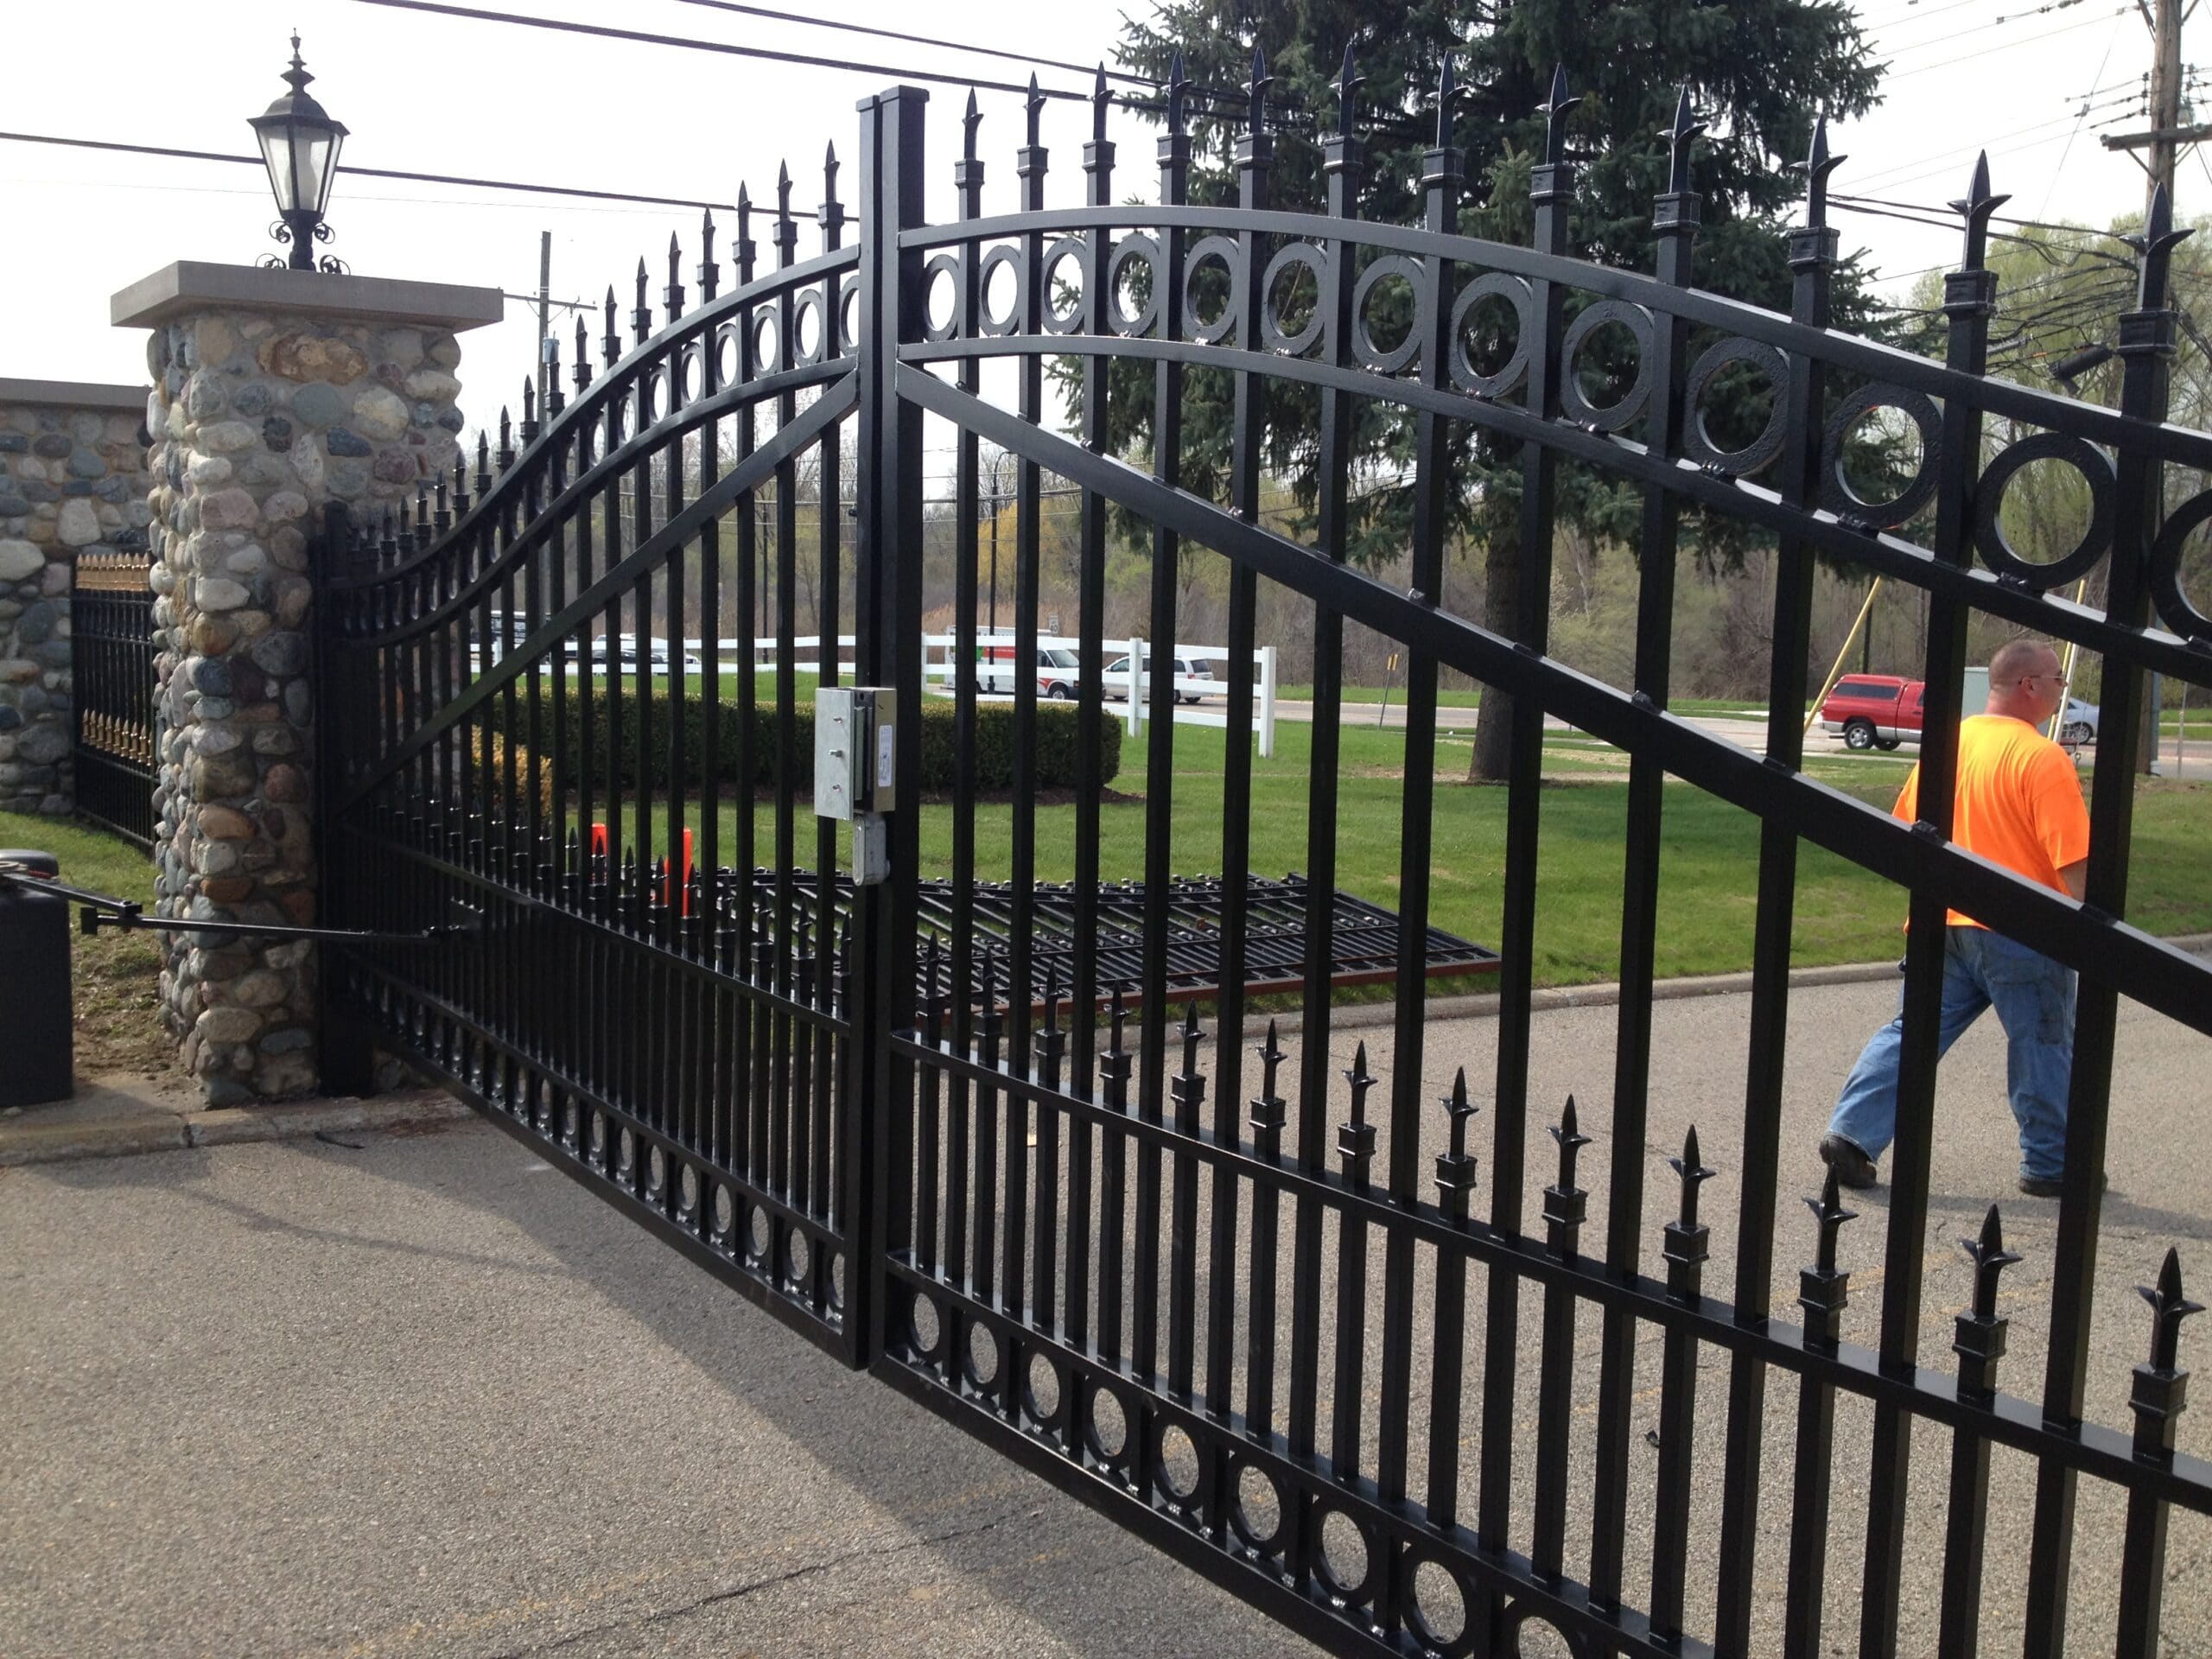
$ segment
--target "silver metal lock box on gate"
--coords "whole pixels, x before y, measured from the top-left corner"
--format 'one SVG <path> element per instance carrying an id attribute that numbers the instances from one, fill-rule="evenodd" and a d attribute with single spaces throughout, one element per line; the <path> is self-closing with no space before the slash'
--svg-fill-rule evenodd
<path id="1" fill-rule="evenodd" d="M 815 810 L 818 817 L 853 824 L 853 874 L 856 883 L 869 884 L 888 878 L 888 836 L 883 814 L 896 806 L 897 694 L 888 688 L 821 687 L 817 690 L 815 709 Z"/>

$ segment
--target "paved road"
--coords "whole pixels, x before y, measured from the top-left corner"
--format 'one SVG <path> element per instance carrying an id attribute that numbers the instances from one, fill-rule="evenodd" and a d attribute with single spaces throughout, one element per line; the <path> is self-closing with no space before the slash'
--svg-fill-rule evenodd
<path id="1" fill-rule="evenodd" d="M 676 1654 L 1252 1655 L 1305 1651 L 1215 1590 L 879 1384 L 848 1373 L 487 1127 L 470 1122 L 440 1134 L 376 1133 L 0 1171 L 0 1650 L 11 1656 Z M 2212 1282 L 2212 1167 L 2195 1156 L 2212 1044 L 2133 1008 L 2126 1013 L 2090 1379 L 2094 1416 L 2117 1424 L 2148 1328 L 2132 1291 L 2178 1243 L 2193 1289 Z M 1605 1132 L 1614 1009 L 1567 1007 L 1537 1016 L 1531 1078 L 1538 1102 L 1580 1099 L 1586 1184 L 1601 1196 L 1617 1156 L 1642 1156 L 1660 1210 L 1666 1156 L 1694 1119 L 1719 1179 L 1706 1188 L 1716 1291 L 1730 1284 L 1747 999 L 1719 995 L 1659 1004 L 1650 1144 L 1618 1148 Z M 1944 1068 L 1922 1352 L 1942 1366 L 1967 1276 L 1952 1241 L 2002 1196 L 2009 1243 L 2027 1259 L 2006 1274 L 2014 1388 L 2038 1377 L 2056 1205 L 2014 1195 L 2001 1036 L 1991 1023 L 1967 1034 Z M 1816 1184 L 1810 1149 L 1841 1069 L 1896 994 L 1880 982 L 1802 990 L 1793 998 L 1776 1294 L 1785 1307 L 1812 1229 L 1790 1195 Z M 1929 1652 L 1948 1440 L 1923 1429 L 1917 1441 L 1903 1652 Z M 2017 1651 L 2030 1471 L 2000 1452 L 1989 1558 L 1987 1651 Z M 2120 1513 L 2104 1491 L 2084 1487 L 2070 1652 L 2109 1650 Z M 1840 1408 L 1830 1650 L 1851 1652 L 1866 1413 Z M 2212 1652 L 2212 1527 L 2175 1517 L 2167 1587 L 2168 1652 Z M 1701 1372 L 1691 1611 L 1709 1605 L 1725 1360 L 1708 1353 Z M 1762 1652 L 1779 1601 L 1796 1390 L 1781 1378 L 1769 1390 L 1770 1522 L 1761 1546 Z M 1871 1340 L 1878 1317 L 1886 1191 L 1872 1192 L 1845 1241 L 1854 1278 L 1847 1335 Z M 1464 1019 L 1430 1027 L 1423 1089 L 1441 1094 L 1456 1065 L 1488 1077 L 1496 1024 Z M 1524 1297 L 1517 1496 L 1527 1494 L 1536 1302 Z M 1596 1331 L 1586 1317 L 1578 1340 L 1576 1467 L 1586 1461 Z M 1651 1452 L 1637 1445 L 1631 1560 L 1648 1560 Z M 1639 1427 L 1655 1408 L 1656 1348 L 1639 1354 Z M 2179 1425 L 2185 1449 L 2212 1452 L 2212 1417 L 2192 1412 Z M 1389 1078 L 1388 1033 L 1364 1031 L 1372 1066 Z M 2190 1330 L 2183 1360 L 2203 1360 L 2212 1336 Z M 1532 1151 L 1529 1190 L 1549 1177 L 1548 1159 Z M 1600 1243 L 1602 1196 L 1585 1247 Z"/>

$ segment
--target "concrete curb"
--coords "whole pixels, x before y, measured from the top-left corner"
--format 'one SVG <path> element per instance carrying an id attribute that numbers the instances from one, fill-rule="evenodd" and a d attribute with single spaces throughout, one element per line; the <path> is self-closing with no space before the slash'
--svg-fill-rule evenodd
<path id="1" fill-rule="evenodd" d="M 471 1108 L 442 1093 L 420 1093 L 371 1099 L 310 1100 L 247 1107 L 184 1110 L 154 1109 L 96 1121 L 44 1125 L 20 1120 L 0 1125 L 0 1167 L 119 1156 L 308 1136 L 316 1134 L 426 1128 L 473 1117 Z"/>

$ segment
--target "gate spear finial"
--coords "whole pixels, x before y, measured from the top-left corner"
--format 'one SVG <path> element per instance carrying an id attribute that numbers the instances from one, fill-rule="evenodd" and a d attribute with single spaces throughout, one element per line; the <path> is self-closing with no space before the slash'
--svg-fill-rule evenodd
<path id="1" fill-rule="evenodd" d="M 978 159 L 976 135 L 982 118 L 975 91 L 971 87 L 962 119 L 963 131 L 962 160 L 973 162 Z"/>
<path id="2" fill-rule="evenodd" d="M 1681 87 L 1673 124 L 1661 134 L 1669 143 L 1669 193 L 1680 195 L 1691 190 L 1690 155 L 1694 141 L 1707 131 L 1707 125 L 1699 120 L 1692 106 L 1689 87 L 1687 83 Z"/>
<path id="3" fill-rule="evenodd" d="M 1091 100 L 1093 106 L 1093 122 L 1092 142 L 1105 143 L 1107 115 L 1110 102 L 1106 73 L 1102 61 L 1097 67 Z"/>
<path id="4" fill-rule="evenodd" d="M 718 291 L 719 269 L 715 261 L 715 227 L 711 208 L 702 209 L 702 260 L 696 273 L 702 303 L 712 302 Z"/>
<path id="5" fill-rule="evenodd" d="M 1187 91 L 1190 85 L 1181 50 L 1178 48 L 1172 55 L 1167 89 L 1167 126 L 1172 136 L 1184 136 L 1185 132 Z"/>
<path id="6" fill-rule="evenodd" d="M 1555 67 L 1548 102 L 1539 107 L 1547 119 L 1545 160 L 1548 164 L 1555 165 L 1564 162 L 1567 119 L 1581 99 L 1569 94 L 1564 67 L 1561 64 Z"/>
<path id="7" fill-rule="evenodd" d="M 1030 78 L 1025 102 L 1026 119 L 1026 143 L 1030 148 L 1038 148 L 1040 143 L 1041 113 L 1046 101 L 1033 71 Z"/>
<path id="8" fill-rule="evenodd" d="M 575 359 L 572 372 L 576 390 L 580 395 L 591 381 L 593 374 L 588 358 L 589 338 L 588 325 L 585 314 L 579 309 L 575 324 Z"/>
<path id="9" fill-rule="evenodd" d="M 1792 170 L 1802 171 L 1807 178 L 1806 229 L 1824 230 L 1827 221 L 1828 175 L 1847 158 L 1844 154 L 1831 154 L 1828 144 L 1826 117 L 1824 112 L 1817 118 L 1807 161 L 1793 167 Z"/>
<path id="10" fill-rule="evenodd" d="M 1248 133 L 1257 137 L 1263 130 L 1266 111 L 1266 93 L 1274 79 L 1268 73 L 1263 53 L 1255 43 L 1253 54 L 1248 86 Z"/>
<path id="11" fill-rule="evenodd" d="M 1357 110 L 1357 92 L 1366 78 L 1356 73 L 1353 42 L 1348 40 L 1344 48 L 1339 74 L 1336 82 L 1338 101 L 1336 137 L 1348 138 L 1353 135 Z"/>
<path id="12" fill-rule="evenodd" d="M 2136 309 L 2145 311 L 2160 310 L 2166 307 L 2171 250 L 2195 232 L 2187 227 L 2177 232 L 2172 228 L 2171 200 L 2163 182 L 2154 188 L 2142 234 L 2120 238 L 2140 256 Z"/>
<path id="13" fill-rule="evenodd" d="M 2009 194 L 1994 194 L 1992 188 L 1986 150 L 1980 152 L 1966 198 L 1951 201 L 1949 207 L 1966 219 L 1961 270 L 1980 270 L 1986 267 L 1987 221 L 1997 208 L 2011 199 Z"/>
<path id="14" fill-rule="evenodd" d="M 1444 56 L 1439 79 L 1437 97 L 1438 101 L 1434 148 L 1440 151 L 1452 149 L 1452 108 L 1460 91 L 1454 74 L 1452 55 L 1448 50 Z"/>

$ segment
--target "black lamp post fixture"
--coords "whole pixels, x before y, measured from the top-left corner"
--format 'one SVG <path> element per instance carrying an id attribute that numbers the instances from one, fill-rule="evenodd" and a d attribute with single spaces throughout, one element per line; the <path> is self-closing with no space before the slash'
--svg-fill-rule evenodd
<path id="1" fill-rule="evenodd" d="M 272 102 L 264 114 L 251 119 L 281 217 L 270 232 L 278 243 L 289 245 L 289 261 L 271 253 L 259 262 L 265 267 L 344 272 L 344 264 L 330 255 L 316 258 L 309 244 L 331 240 L 332 232 L 323 219 L 346 128 L 332 118 L 304 89 L 312 79 L 299 54 L 300 38 L 294 35 L 292 63 L 283 77 L 293 90 Z"/>

